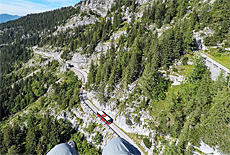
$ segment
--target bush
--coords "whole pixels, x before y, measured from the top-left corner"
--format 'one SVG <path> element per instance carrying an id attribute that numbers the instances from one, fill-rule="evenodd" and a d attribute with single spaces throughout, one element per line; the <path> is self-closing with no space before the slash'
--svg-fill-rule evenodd
<path id="1" fill-rule="evenodd" d="M 140 104 L 140 106 L 139 104 L 140 108 L 145 108 L 143 109 L 147 108 L 147 104 L 144 99 L 143 99 Z"/>
<path id="2" fill-rule="evenodd" d="M 188 56 L 187 58 L 186 56 L 182 58 L 182 65 L 187 65 L 188 60 Z"/>
<path id="3" fill-rule="evenodd" d="M 172 72 L 178 72 L 178 69 L 173 66 L 172 70 L 174 71 Z"/>
<path id="4" fill-rule="evenodd" d="M 98 131 L 97 133 L 93 138 L 93 140 L 97 145 L 101 143 L 103 137 L 102 136 Z"/>
<path id="5" fill-rule="evenodd" d="M 223 48 L 219 48 L 218 46 L 217 51 L 220 53 L 225 53 L 226 52 Z"/>
<path id="6" fill-rule="evenodd" d="M 206 37 L 204 40 L 204 45 L 207 46 L 216 46 L 217 44 L 217 42 L 215 38 L 213 37 Z"/>
<path id="7" fill-rule="evenodd" d="M 131 126 L 133 124 L 131 120 L 128 118 L 126 120 L 126 124 Z"/>
<path id="8" fill-rule="evenodd" d="M 220 53 L 216 53 L 215 56 L 217 57 L 221 57 L 221 54 Z"/>
<path id="9" fill-rule="evenodd" d="M 87 132 L 92 133 L 95 127 L 97 126 L 96 123 L 90 123 L 87 128 L 87 130 L 86 128 Z"/>
<path id="10" fill-rule="evenodd" d="M 148 149 L 150 149 L 152 145 L 152 144 L 151 140 L 150 142 L 148 138 L 144 138 L 143 141 L 145 145 Z"/>
<path id="11" fill-rule="evenodd" d="M 141 117 L 135 116 L 134 121 L 135 123 L 140 124 L 141 123 L 140 118 Z"/>

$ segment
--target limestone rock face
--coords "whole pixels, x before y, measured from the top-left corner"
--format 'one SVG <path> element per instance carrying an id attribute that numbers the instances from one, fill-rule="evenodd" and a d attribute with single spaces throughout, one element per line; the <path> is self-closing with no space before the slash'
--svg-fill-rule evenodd
<path id="1" fill-rule="evenodd" d="M 115 0 L 84 0 L 80 5 L 81 10 L 89 11 L 90 9 L 98 14 L 103 17 L 105 17 L 107 12 L 111 7 L 114 2 L 115 4 Z"/>

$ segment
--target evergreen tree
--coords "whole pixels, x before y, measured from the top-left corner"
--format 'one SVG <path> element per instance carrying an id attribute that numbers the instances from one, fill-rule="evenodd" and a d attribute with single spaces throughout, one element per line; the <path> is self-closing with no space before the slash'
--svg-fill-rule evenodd
<path id="1" fill-rule="evenodd" d="M 95 82 L 96 70 L 95 72 L 96 69 L 94 65 L 93 61 L 91 61 L 90 66 L 89 75 L 88 73 L 88 78 L 87 87 L 91 89 L 91 85 Z"/>
<path id="2" fill-rule="evenodd" d="M 34 127 L 31 125 L 30 125 L 27 133 L 26 140 L 26 147 L 25 145 L 26 150 L 26 154 L 34 154 L 36 149 L 36 137 Z"/>
<path id="3" fill-rule="evenodd" d="M 3 142 L 2 140 L 3 149 L 0 151 L 4 154 L 6 154 L 8 150 L 9 149 L 10 149 L 13 144 L 12 138 L 13 140 L 12 133 L 12 129 L 10 125 L 9 125 L 7 126 L 3 129 Z"/>

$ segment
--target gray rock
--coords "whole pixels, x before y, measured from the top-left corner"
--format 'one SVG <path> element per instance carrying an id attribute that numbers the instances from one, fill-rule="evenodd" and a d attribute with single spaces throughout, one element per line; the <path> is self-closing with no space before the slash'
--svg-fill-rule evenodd
<path id="1" fill-rule="evenodd" d="M 81 10 L 89 11 L 91 8 L 91 10 L 96 12 L 98 14 L 103 17 L 105 17 L 107 12 L 111 7 L 112 5 L 115 1 L 116 0 L 84 0 L 80 5 Z"/>

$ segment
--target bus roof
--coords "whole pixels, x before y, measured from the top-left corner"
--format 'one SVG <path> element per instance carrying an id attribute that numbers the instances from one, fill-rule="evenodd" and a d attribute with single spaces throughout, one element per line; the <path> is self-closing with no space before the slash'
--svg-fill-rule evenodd
<path id="1" fill-rule="evenodd" d="M 111 121 L 111 119 L 112 118 L 108 117 L 108 115 L 104 113 L 106 112 L 102 111 L 99 111 L 96 113 L 100 114 L 106 121 Z M 107 117 L 103 117 L 102 115 L 107 115 L 105 116 Z"/>

